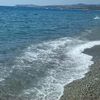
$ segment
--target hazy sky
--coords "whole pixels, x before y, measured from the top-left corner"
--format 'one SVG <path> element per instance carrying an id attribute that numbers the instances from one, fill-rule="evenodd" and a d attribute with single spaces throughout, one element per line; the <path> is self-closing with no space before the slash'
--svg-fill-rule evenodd
<path id="1" fill-rule="evenodd" d="M 99 3 L 100 5 L 100 0 L 0 0 L 0 5 L 10 5 L 23 4 L 30 4 L 43 5 L 47 5 L 60 4 L 67 4 L 80 3 L 85 3 L 94 4 L 98 4 Z"/>

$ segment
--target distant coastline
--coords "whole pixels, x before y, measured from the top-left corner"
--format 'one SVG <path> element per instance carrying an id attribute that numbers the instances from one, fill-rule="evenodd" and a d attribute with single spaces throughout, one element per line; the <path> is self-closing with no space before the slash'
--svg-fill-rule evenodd
<path id="1" fill-rule="evenodd" d="M 31 4 L 25 5 L 21 4 L 23 5 L 15 5 L 15 7 L 28 7 L 37 8 L 48 9 L 52 9 L 65 10 L 71 10 L 75 9 L 76 10 L 100 10 L 100 4 L 81 4 L 67 5 L 54 5 L 40 6 Z"/>

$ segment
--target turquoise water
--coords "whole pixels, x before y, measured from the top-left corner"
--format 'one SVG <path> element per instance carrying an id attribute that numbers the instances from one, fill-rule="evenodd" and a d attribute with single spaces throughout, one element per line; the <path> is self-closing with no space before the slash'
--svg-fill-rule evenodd
<path id="1" fill-rule="evenodd" d="M 88 69 L 88 65 L 92 65 L 91 58 L 91 57 L 87 55 L 81 54 L 81 48 L 83 44 L 84 48 L 82 48 L 82 50 L 89 47 L 88 46 L 94 45 L 98 45 L 99 43 L 100 37 L 99 33 L 100 21 L 100 11 L 92 11 L 70 10 L 49 10 L 41 9 L 27 8 L 5 7 L 0 7 L 0 98 L 10 98 L 10 100 L 13 100 L 13 98 L 17 98 L 18 100 L 22 99 L 23 100 L 57 100 L 62 94 L 64 85 L 69 83 L 74 80 L 80 78 L 84 76 Z M 72 51 L 76 50 L 76 54 Z"/>

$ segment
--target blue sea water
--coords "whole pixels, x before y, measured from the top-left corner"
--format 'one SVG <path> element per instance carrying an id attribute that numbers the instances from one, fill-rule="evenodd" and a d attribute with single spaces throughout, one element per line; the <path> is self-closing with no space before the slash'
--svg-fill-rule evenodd
<path id="1" fill-rule="evenodd" d="M 91 61 L 92 57 L 88 55 L 81 53 L 85 50 L 84 49 L 93 47 L 95 45 L 99 45 L 100 43 L 100 33 L 99 35 L 100 29 L 99 30 L 100 24 L 100 11 L 96 11 L 88 10 L 87 11 L 81 10 L 53 10 L 29 8 L 13 7 L 0 7 L 0 99 L 2 100 L 4 98 L 7 100 L 7 98 L 10 98 L 10 100 L 15 100 L 12 98 L 16 98 L 19 100 L 58 100 L 62 94 L 64 85 L 68 84 L 74 80 L 84 77 L 84 74 L 89 70 L 88 66 L 92 64 L 93 62 Z"/>

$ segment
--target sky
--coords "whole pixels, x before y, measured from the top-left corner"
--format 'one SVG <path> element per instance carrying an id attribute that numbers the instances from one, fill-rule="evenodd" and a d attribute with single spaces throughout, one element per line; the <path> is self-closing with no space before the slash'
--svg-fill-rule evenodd
<path id="1" fill-rule="evenodd" d="M 82 3 L 95 4 L 100 4 L 100 0 L 0 0 L 0 5 L 8 5 L 12 6 L 18 4 L 29 4 L 42 5 L 62 5 L 71 4 Z"/>

